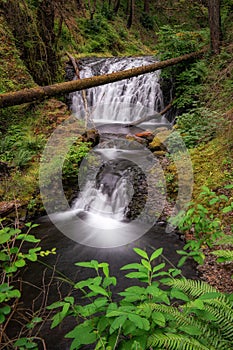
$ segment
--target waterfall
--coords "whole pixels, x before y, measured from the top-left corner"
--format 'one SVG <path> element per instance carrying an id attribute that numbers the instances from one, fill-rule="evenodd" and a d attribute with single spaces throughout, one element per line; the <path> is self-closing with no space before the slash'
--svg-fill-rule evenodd
<path id="1" fill-rule="evenodd" d="M 91 119 L 96 123 L 120 123 L 122 124 L 139 119 L 155 112 L 160 112 L 163 108 L 163 95 L 159 83 L 160 71 L 156 71 L 125 80 L 93 88 L 86 90 L 86 94 L 88 107 L 88 113 Z M 98 75 L 108 74 L 113 72 L 125 70 L 153 63 L 157 60 L 149 55 L 145 57 L 117 58 L 94 58 L 82 61 L 80 64 L 80 78 L 86 78 Z M 79 118 L 84 118 L 85 112 L 84 105 L 81 92 L 76 92 L 71 94 L 72 104 L 71 108 L 74 114 Z"/>
<path id="2" fill-rule="evenodd" d="M 79 194 L 68 211 L 54 214 L 52 218 L 58 228 L 73 240 L 82 244 L 94 247 L 107 248 L 124 245 L 139 238 L 153 226 L 163 209 L 165 197 L 165 182 L 162 169 L 159 162 L 145 145 L 136 141 L 128 140 L 125 135 L 135 130 L 123 124 L 153 115 L 163 109 L 163 97 L 159 82 L 160 72 L 157 71 L 129 79 L 85 90 L 88 109 L 88 120 L 97 127 L 100 135 L 100 142 L 88 154 L 79 167 L 79 176 L 78 180 Z M 90 77 L 96 75 L 101 75 L 149 64 L 156 60 L 152 57 L 137 57 L 135 58 L 110 58 L 104 59 L 94 58 L 82 61 L 79 68 L 81 78 Z M 84 103 L 81 91 L 71 94 L 73 112 L 78 119 L 84 118 L 87 112 L 84 107 Z M 154 127 L 166 123 L 166 119 L 160 118 L 148 123 Z M 139 130 L 144 130 L 141 124 Z"/>

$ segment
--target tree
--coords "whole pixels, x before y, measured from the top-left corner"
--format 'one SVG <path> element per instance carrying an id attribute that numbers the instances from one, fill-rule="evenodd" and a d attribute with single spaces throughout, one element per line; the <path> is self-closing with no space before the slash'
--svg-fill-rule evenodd
<path id="1" fill-rule="evenodd" d="M 134 16 L 134 14 L 135 0 L 128 0 L 128 6 L 129 14 L 127 24 L 127 28 L 130 29 L 132 25 Z"/>
<path id="2" fill-rule="evenodd" d="M 210 32 L 211 45 L 211 49 L 214 54 L 219 54 L 220 50 L 221 38 L 221 26 L 220 7 L 220 0 L 209 0 L 208 3 L 209 22 Z"/>
<path id="3" fill-rule="evenodd" d="M 149 0 L 144 0 L 144 11 L 145 13 L 149 13 Z"/>

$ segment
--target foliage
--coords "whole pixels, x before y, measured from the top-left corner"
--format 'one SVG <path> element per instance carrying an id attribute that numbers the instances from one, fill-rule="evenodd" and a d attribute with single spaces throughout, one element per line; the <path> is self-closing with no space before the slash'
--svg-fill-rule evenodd
<path id="1" fill-rule="evenodd" d="M 63 166 L 63 179 L 69 179 L 69 180 L 73 179 L 77 179 L 78 174 L 79 170 L 79 165 L 83 158 L 86 156 L 90 149 L 90 143 L 84 142 L 82 142 L 78 140 L 73 144 L 69 150 L 68 154 L 66 156 Z"/>
<path id="2" fill-rule="evenodd" d="M 218 195 L 216 192 L 212 191 L 204 185 L 200 194 L 196 202 L 190 202 L 187 207 L 187 211 L 184 210 L 179 212 L 176 217 L 172 218 L 170 221 L 174 226 L 178 226 L 179 230 L 183 232 L 191 232 L 195 238 L 187 242 L 182 250 L 177 251 L 182 257 L 179 262 L 178 267 L 182 266 L 187 259 L 187 258 L 192 257 L 198 264 L 202 264 L 205 258 L 205 256 L 202 251 L 202 247 L 206 245 L 209 247 L 213 247 L 214 242 L 223 235 L 221 217 L 217 217 L 216 213 L 224 214 L 228 212 L 229 208 L 232 208 L 232 200 L 223 194 Z M 202 204 L 198 203 L 202 200 Z"/>
<path id="3" fill-rule="evenodd" d="M 178 108 L 182 108 L 183 109 L 192 106 L 200 93 L 202 89 L 201 83 L 207 74 L 207 67 L 205 61 L 198 61 L 187 64 L 187 62 L 179 64 L 174 67 L 168 67 L 162 71 L 162 78 L 171 80 L 174 86 L 176 98 L 175 102 Z M 172 26 L 166 25 L 161 27 L 158 33 L 158 41 L 157 48 L 159 52 L 159 56 L 162 61 L 168 59 L 199 50 L 202 47 L 207 44 L 208 36 L 206 30 L 192 31 L 185 30 L 180 26 Z"/>
<path id="4" fill-rule="evenodd" d="M 217 113 L 205 108 L 196 108 L 189 111 L 188 113 L 184 113 L 176 118 L 177 127 L 180 132 L 183 139 L 187 148 L 192 148 L 196 146 L 201 143 L 206 143 L 214 137 L 216 133 L 219 121 L 218 115 Z"/>
<path id="5" fill-rule="evenodd" d="M 231 348 L 233 337 L 231 325 L 233 318 L 231 297 L 217 292 L 214 288 L 203 282 L 178 278 L 180 271 L 176 269 L 164 270 L 165 263 L 156 264 L 157 259 L 162 256 L 162 249 L 158 249 L 148 256 L 147 252 L 135 247 L 134 252 L 141 258 L 140 263 L 133 263 L 123 266 L 122 270 L 131 271 L 126 274 L 126 278 L 134 279 L 138 282 L 119 293 L 120 301 L 115 301 L 113 290 L 117 283 L 117 278 L 110 276 L 108 263 L 100 263 L 95 260 L 84 262 L 76 263 L 77 266 L 91 269 L 96 272 L 96 276 L 77 282 L 73 287 L 83 293 L 86 303 L 77 303 L 73 297 L 69 296 L 60 301 L 51 304 L 47 309 L 56 311 L 52 320 L 51 329 L 63 323 L 67 317 L 74 317 L 78 324 L 65 337 L 73 339 L 70 349 L 81 349 L 83 345 L 93 344 L 95 349 L 125 349 L 161 349 L 176 350 L 182 345 L 182 349 L 227 350 Z M 174 304 L 174 300 L 179 301 L 179 306 Z M 166 289 L 161 288 L 166 284 Z"/>
<path id="6" fill-rule="evenodd" d="M 9 128 L 5 137 L 1 139 L 0 146 L 0 160 L 10 163 L 11 166 L 22 168 L 28 165 L 31 160 L 33 156 L 37 155 L 42 148 L 45 141 L 42 135 L 35 135 L 29 126 L 13 125 Z"/>
<path id="7" fill-rule="evenodd" d="M 125 46 L 124 42 L 122 40 L 120 35 L 116 29 L 112 26 L 104 16 L 100 14 L 96 14 L 93 20 L 89 20 L 86 18 L 80 18 L 76 21 L 78 21 L 79 27 L 83 34 L 87 39 L 87 44 L 78 47 L 80 50 L 86 53 L 99 53 L 110 52 L 115 55 L 118 54 L 124 50 Z"/>
<path id="8" fill-rule="evenodd" d="M 25 224 L 26 231 L 18 228 L 19 227 L 14 228 L 7 226 L 4 227 L 1 222 L 0 237 L 0 260 L 1 272 L 0 276 L 1 280 L 0 293 L 0 309 L 1 339 L 7 335 L 7 330 L 8 324 L 17 312 L 17 305 L 21 295 L 21 288 L 16 283 L 16 278 L 20 270 L 28 264 L 28 262 L 36 262 L 39 256 L 44 256 L 50 254 L 55 254 L 56 250 L 54 247 L 51 251 L 42 251 L 41 247 L 39 246 L 40 240 L 35 237 L 30 231 L 39 225 L 29 223 Z M 23 349 L 37 349 L 37 344 L 33 342 L 31 338 L 23 338 L 16 341 L 15 345 Z M 8 345 L 15 341 L 5 337 L 8 341 Z M 39 317 L 36 322 L 40 322 Z"/>

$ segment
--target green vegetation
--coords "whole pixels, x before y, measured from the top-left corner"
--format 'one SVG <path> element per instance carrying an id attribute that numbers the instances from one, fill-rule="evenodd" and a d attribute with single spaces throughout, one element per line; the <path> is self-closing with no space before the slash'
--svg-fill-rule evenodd
<path id="1" fill-rule="evenodd" d="M 151 349 L 179 349 L 182 344 L 182 349 L 198 350 L 196 349 L 210 350 L 231 349 L 233 337 L 231 323 L 233 319 L 232 308 L 232 297 L 219 292 L 214 288 L 203 282 L 186 279 L 180 276 L 180 271 L 174 268 L 164 271 L 165 263 L 156 264 L 156 259 L 162 256 L 162 249 L 155 250 L 150 257 L 144 250 L 135 247 L 134 252 L 141 257 L 140 263 L 133 263 L 123 266 L 121 270 L 127 271 L 126 278 L 136 280 L 135 285 L 127 288 L 119 294 L 121 298 L 119 302 L 115 301 L 114 288 L 117 284 L 117 278 L 110 275 L 108 264 L 95 261 L 75 263 L 77 266 L 91 269 L 96 272 L 96 276 L 78 282 L 73 285 L 74 290 L 80 290 L 87 301 L 84 305 L 76 302 L 75 297 L 69 296 L 48 306 L 49 310 L 55 311 L 50 328 L 54 328 L 63 323 L 67 317 L 73 317 L 78 324 L 64 337 L 73 339 L 70 349 L 82 349 L 82 345 L 95 344 L 95 349 Z M 163 286 L 168 286 L 164 291 Z"/>
<path id="2" fill-rule="evenodd" d="M 66 51 L 71 52 L 75 57 L 152 54 L 162 59 L 173 58 L 202 48 L 209 44 L 208 12 L 206 1 L 170 0 L 151 2 L 147 10 L 143 1 L 135 3 L 131 24 L 129 23 L 130 1 L 123 0 L 119 2 L 119 9 L 115 8 L 116 2 L 92 1 L 3 0 L 0 5 L 0 77 L 0 93 L 64 80 L 64 64 L 67 59 Z M 173 350 L 184 349 L 232 350 L 232 295 L 220 291 L 205 282 L 186 280 L 178 269 L 169 269 L 158 259 L 163 258 L 162 249 L 158 249 L 150 257 L 145 251 L 135 248 L 136 253 L 142 261 L 124 266 L 122 270 L 127 271 L 126 278 L 131 279 L 131 285 L 116 296 L 117 278 L 110 275 L 108 264 L 95 261 L 76 263 L 78 267 L 92 269 L 97 275 L 86 280 L 71 282 L 72 292 L 83 294 L 84 304 L 71 294 L 48 306 L 46 311 L 51 319 L 51 328 L 62 326 L 67 319 L 73 319 L 75 327 L 66 334 L 66 339 L 72 339 L 71 349 L 82 349 L 83 345 L 94 344 L 95 350 L 138 349 L 164 349 Z M 212 56 L 208 53 L 203 59 L 168 68 L 162 72 L 162 82 L 173 95 L 173 111 L 177 114 L 175 128 L 182 136 L 192 160 L 194 175 L 193 199 L 187 206 L 172 222 L 187 239 L 183 249 L 178 251 L 181 256 L 178 267 L 194 259 L 197 264 L 205 263 L 207 255 L 215 257 L 218 268 L 232 267 L 233 255 L 232 233 L 233 229 L 233 161 L 232 157 L 233 141 L 233 110 L 232 89 L 233 85 L 232 38 L 233 0 L 221 0 L 222 46 L 220 54 Z M 0 164 L 2 168 L 0 194 L 2 203 L 20 203 L 29 216 L 43 212 L 38 186 L 40 158 L 47 139 L 70 115 L 64 100 L 52 99 L 43 103 L 37 102 L 27 105 L 3 109 L 0 116 Z M 37 349 L 44 341 L 38 337 L 37 330 L 44 320 L 40 312 L 46 310 L 33 310 L 22 322 L 21 317 L 25 310 L 20 309 L 22 287 L 18 281 L 20 271 L 41 257 L 55 253 L 55 249 L 43 251 L 43 243 L 30 232 L 36 225 L 30 224 L 20 227 L 26 215 L 19 210 L 13 217 L 3 219 L 14 223 L 9 226 L 2 226 L 0 232 L 0 255 L 1 275 L 0 298 L 0 343 L 8 349 Z M 63 181 L 65 186 L 74 183 L 79 171 L 79 164 L 92 146 L 78 138 L 70 149 L 63 166 Z M 171 202 L 176 200 L 178 178 L 176 166 L 167 154 L 164 160 L 168 166 L 165 175 Z M 8 328 L 14 316 L 19 316 L 22 327 L 15 339 L 8 337 Z M 218 286 L 218 281 L 214 280 L 210 283 Z"/>
<path id="3" fill-rule="evenodd" d="M 3 220 L 1 220 L 0 239 L 1 248 L 0 251 L 0 263 L 1 269 L 0 278 L 1 282 L 0 289 L 0 330 L 1 328 L 0 339 L 1 345 L 7 343 L 7 331 L 8 323 L 20 312 L 19 301 L 21 297 L 21 287 L 17 278 L 19 271 L 27 265 L 30 260 L 31 263 L 37 261 L 39 256 L 41 257 L 56 253 L 56 248 L 54 248 L 50 251 L 43 251 L 40 245 L 39 247 L 40 239 L 37 239 L 31 232 L 31 230 L 39 225 L 35 224 L 27 223 L 24 230 L 7 226 L 3 226 Z M 29 336 L 31 325 L 35 326 L 35 325 L 43 320 L 39 317 L 34 317 L 34 314 L 26 327 Z M 23 349 L 36 348 L 32 345 L 38 345 L 31 341 L 30 337 L 25 338 L 25 344 L 22 343 Z M 15 346 L 20 346 L 20 340 L 16 340 Z M 12 346 L 14 341 L 11 339 L 9 346 Z"/>

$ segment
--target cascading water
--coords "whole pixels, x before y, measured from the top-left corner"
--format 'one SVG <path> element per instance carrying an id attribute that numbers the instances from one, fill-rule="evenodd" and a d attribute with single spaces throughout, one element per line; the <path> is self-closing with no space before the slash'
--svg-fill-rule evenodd
<path id="1" fill-rule="evenodd" d="M 160 86 L 159 81 L 160 71 L 153 72 L 110 84 L 89 89 L 86 92 L 88 111 L 92 120 L 96 123 L 125 123 L 136 120 L 145 116 L 148 112 L 152 113 L 156 111 L 158 112 L 163 109 L 163 95 Z M 156 61 L 154 57 L 146 56 L 148 57 L 122 58 L 90 59 L 81 63 L 80 68 L 80 78 L 86 78 L 98 75 L 108 74 L 113 72 L 125 70 L 141 66 L 150 64 Z M 86 112 L 84 106 L 81 92 L 71 93 L 72 101 L 72 110 L 78 118 L 83 118 Z"/>
<path id="2" fill-rule="evenodd" d="M 129 133 L 133 130 L 122 125 L 159 112 L 163 107 L 163 98 L 159 83 L 159 72 L 155 72 L 99 87 L 93 88 L 86 91 L 86 97 L 88 108 L 88 119 L 92 121 L 100 133 L 100 143 L 88 155 L 88 160 L 81 165 L 79 179 L 79 195 L 68 212 L 55 214 L 55 221 L 60 230 L 75 241 L 89 246 L 100 247 L 113 247 L 126 244 L 142 236 L 156 221 L 164 206 L 165 181 L 159 163 L 146 146 L 119 136 L 119 130 L 125 129 L 123 134 Z M 139 58 L 125 58 L 91 59 L 81 64 L 80 71 L 81 78 L 110 73 L 114 71 L 124 70 L 143 65 L 148 65 L 156 60 L 151 57 L 141 57 Z M 81 92 L 71 93 L 72 103 L 72 109 L 77 119 L 83 118 L 87 112 Z M 103 128 L 104 124 L 116 126 L 110 132 Z M 153 128 L 165 121 L 161 119 L 152 122 Z"/>

